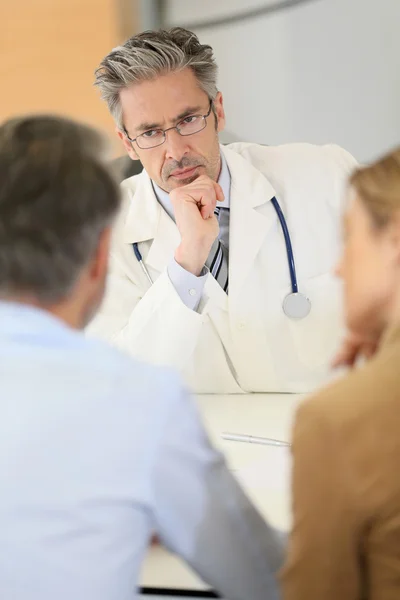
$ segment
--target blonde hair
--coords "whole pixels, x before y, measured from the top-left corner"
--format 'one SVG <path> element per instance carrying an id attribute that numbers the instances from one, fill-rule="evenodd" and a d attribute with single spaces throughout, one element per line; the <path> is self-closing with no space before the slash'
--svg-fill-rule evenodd
<path id="1" fill-rule="evenodd" d="M 369 212 L 375 226 L 379 228 L 385 227 L 391 220 L 395 213 L 400 210 L 400 146 L 396 149 L 368 167 L 357 169 L 350 178 L 350 183 L 354 190 Z"/>

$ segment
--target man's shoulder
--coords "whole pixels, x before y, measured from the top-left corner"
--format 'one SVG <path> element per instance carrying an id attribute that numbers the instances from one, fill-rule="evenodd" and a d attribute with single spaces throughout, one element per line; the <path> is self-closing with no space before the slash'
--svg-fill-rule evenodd
<path id="1" fill-rule="evenodd" d="M 144 172 L 140 173 L 132 176 L 122 181 L 120 185 L 122 196 L 122 207 L 123 209 L 125 204 L 129 205 L 130 200 L 135 193 L 143 182 L 143 178 L 147 178 L 147 174 Z"/>
<path id="2" fill-rule="evenodd" d="M 94 366 L 99 378 L 115 386 L 116 397 L 126 397 L 130 402 L 135 398 L 140 402 L 147 403 L 151 397 L 157 402 L 164 398 L 164 402 L 177 396 L 181 393 L 182 386 L 178 375 L 171 369 L 166 367 L 153 365 L 132 357 L 103 341 L 93 337 L 85 337 L 82 347 L 82 360 L 88 362 L 88 375 L 91 371 L 90 365 Z"/>
<path id="3" fill-rule="evenodd" d="M 143 189 L 143 186 L 147 184 L 150 180 L 146 172 L 142 171 L 142 172 L 125 179 L 120 183 L 121 195 L 121 206 L 116 221 L 114 229 L 117 230 L 121 227 L 123 228 L 125 223 L 134 197 L 138 190 Z"/>
<path id="4" fill-rule="evenodd" d="M 121 182 L 121 189 L 124 191 L 135 190 L 139 184 L 144 175 L 144 171 L 141 172 L 125 179 Z"/>
<path id="5" fill-rule="evenodd" d="M 226 146 L 228 151 L 232 151 L 240 155 L 262 172 L 266 169 L 283 169 L 287 168 L 294 169 L 315 169 L 316 166 L 336 167 L 348 171 L 355 167 L 356 161 L 352 155 L 341 147 L 335 144 L 320 145 L 316 145 L 308 143 L 294 143 L 275 146 L 271 146 L 245 142 L 237 142 Z"/>

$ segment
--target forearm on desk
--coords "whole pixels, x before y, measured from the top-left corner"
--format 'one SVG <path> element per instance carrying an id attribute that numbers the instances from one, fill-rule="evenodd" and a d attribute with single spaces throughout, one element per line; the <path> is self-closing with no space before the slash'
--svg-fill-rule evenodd
<path id="1" fill-rule="evenodd" d="M 210 444 L 190 400 L 183 396 L 175 411 L 171 411 L 162 446 L 162 461 L 158 458 L 155 467 L 155 527 L 163 543 L 171 550 L 183 558 L 199 574 L 201 578 L 223 596 L 232 600 L 278 600 L 277 574 L 283 563 L 285 544 L 281 534 L 268 526 L 246 496 L 229 470 L 222 456 Z"/>

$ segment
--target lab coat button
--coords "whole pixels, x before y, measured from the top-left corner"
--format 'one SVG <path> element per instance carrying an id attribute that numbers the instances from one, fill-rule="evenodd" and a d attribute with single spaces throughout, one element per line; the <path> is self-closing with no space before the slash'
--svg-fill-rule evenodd
<path id="1" fill-rule="evenodd" d="M 246 324 L 244 321 L 239 321 L 241 322 L 238 322 L 237 326 L 239 330 L 243 330 L 245 328 Z"/>

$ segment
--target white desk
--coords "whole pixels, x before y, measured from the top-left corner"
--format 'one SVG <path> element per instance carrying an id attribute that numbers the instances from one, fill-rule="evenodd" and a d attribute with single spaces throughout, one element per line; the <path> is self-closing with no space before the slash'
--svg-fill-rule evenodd
<path id="1" fill-rule="evenodd" d="M 250 497 L 266 519 L 278 528 L 285 529 L 290 528 L 290 486 L 289 475 L 290 453 L 289 449 L 225 441 L 221 439 L 221 432 L 227 431 L 274 438 L 289 441 L 294 413 L 301 399 L 300 395 L 268 394 L 256 394 L 258 395 L 200 396 L 196 399 L 206 427 L 213 441 L 225 454 L 231 469 L 235 472 Z M 150 550 L 142 571 L 141 584 L 144 588 L 163 590 L 171 589 L 205 591 L 207 587 L 188 567 L 161 547 L 153 546 Z"/>

